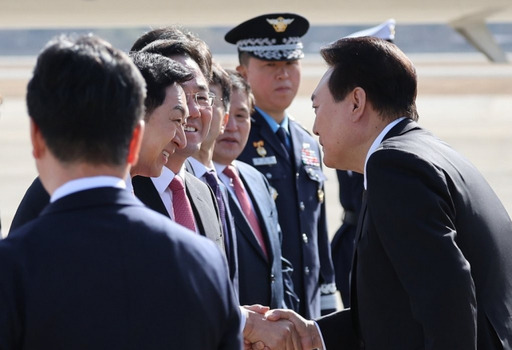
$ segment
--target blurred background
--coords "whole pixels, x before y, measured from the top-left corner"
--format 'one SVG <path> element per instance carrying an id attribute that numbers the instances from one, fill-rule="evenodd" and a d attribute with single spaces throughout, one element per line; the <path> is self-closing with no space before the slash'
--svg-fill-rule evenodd
<path id="1" fill-rule="evenodd" d="M 464 36 L 446 23 L 403 23 L 397 18 L 395 43 L 413 60 L 418 72 L 419 92 L 417 101 L 421 124 L 446 141 L 472 161 L 482 172 L 503 202 L 507 210 L 512 214 L 512 64 L 504 62 L 495 64 L 468 42 Z M 28 129 L 28 118 L 24 99 L 26 86 L 39 51 L 49 39 L 62 33 L 94 33 L 111 42 L 114 46 L 127 51 L 136 38 L 151 28 L 147 26 L 119 26 L 112 28 L 90 26 L 74 27 L 69 25 L 52 27 L 48 24 L 39 28 L 13 26 L 3 29 L 0 20 L 0 94 L 4 100 L 0 107 L 0 213 L 3 237 L 7 234 L 14 213 L 25 191 L 37 174 L 32 158 Z M 299 95 L 288 111 L 310 131 L 314 120 L 310 96 L 325 69 L 319 54 L 320 47 L 343 36 L 378 24 L 388 18 L 384 13 L 380 20 L 364 21 L 342 25 L 314 23 L 304 38 L 306 56 L 303 62 L 303 76 Z M 196 33 L 210 45 L 214 58 L 226 68 L 233 68 L 237 65 L 236 48 L 224 42 L 224 34 L 233 26 L 229 25 L 201 25 L 184 23 L 185 27 Z M 338 186 L 334 169 L 325 169 L 328 178 L 326 194 L 329 230 L 332 235 L 341 223 L 342 211 L 338 201 Z M 509 62 L 512 57 L 512 22 L 503 21 L 488 23 L 488 28 L 497 44 L 503 50 Z M 263 12 L 256 11 L 250 15 L 232 18 L 233 24 Z M 308 13 L 299 13 L 308 17 Z"/>

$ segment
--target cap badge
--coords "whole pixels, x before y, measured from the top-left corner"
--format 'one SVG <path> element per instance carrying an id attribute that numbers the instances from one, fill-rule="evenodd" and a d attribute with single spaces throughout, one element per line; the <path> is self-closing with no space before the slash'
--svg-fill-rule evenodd
<path id="1" fill-rule="evenodd" d="M 286 19 L 280 16 L 281 17 L 279 17 L 275 19 L 266 19 L 268 23 L 272 25 L 275 31 L 279 33 L 284 31 L 288 28 L 286 27 L 294 21 L 293 17 L 292 19 Z"/>

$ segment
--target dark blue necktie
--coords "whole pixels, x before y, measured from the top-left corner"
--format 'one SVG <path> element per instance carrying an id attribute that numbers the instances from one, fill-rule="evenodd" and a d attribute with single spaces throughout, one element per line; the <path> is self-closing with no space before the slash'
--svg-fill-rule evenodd
<path id="1" fill-rule="evenodd" d="M 281 126 L 277 129 L 276 134 L 285 148 L 290 155 L 291 152 L 291 147 L 286 130 L 282 127 Z"/>
<path id="2" fill-rule="evenodd" d="M 226 207 L 222 193 L 222 191 L 219 185 L 216 175 L 213 174 L 213 172 L 205 172 L 203 176 L 208 184 L 212 189 L 215 195 L 219 209 L 220 218 L 221 220 L 224 237 L 225 242 L 226 254 L 228 255 L 228 259 L 230 258 L 228 254 L 230 246 L 229 235 L 226 218 Z"/>

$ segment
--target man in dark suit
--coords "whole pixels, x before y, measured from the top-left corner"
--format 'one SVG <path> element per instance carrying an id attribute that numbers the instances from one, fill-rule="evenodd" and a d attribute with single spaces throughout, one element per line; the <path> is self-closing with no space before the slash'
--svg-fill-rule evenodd
<path id="1" fill-rule="evenodd" d="M 276 207 L 271 193 L 271 189 L 264 176 L 250 165 L 235 160 L 242 151 L 248 139 L 250 128 L 250 115 L 254 105 L 254 98 L 246 81 L 237 72 L 229 72 L 229 75 L 220 80 L 221 85 L 227 84 L 227 89 L 218 89 L 223 102 L 226 100 L 230 101 L 228 122 L 223 133 L 217 136 L 213 153 L 213 158 L 217 172 L 229 192 L 229 202 L 236 226 L 240 283 L 239 296 L 241 304 L 256 304 L 267 305 L 271 308 L 281 308 L 286 307 L 296 310 L 298 301 L 293 290 L 293 283 L 291 279 L 292 268 L 290 263 L 282 258 L 281 249 L 281 231 L 279 226 Z M 250 214 L 245 213 L 243 205 L 237 196 L 236 186 L 233 186 L 233 180 L 225 172 L 228 166 L 233 166 L 237 171 L 245 189 L 250 202 Z M 257 222 L 252 222 L 248 216 L 254 215 Z M 224 90 L 225 94 L 219 91 Z"/>
<path id="2" fill-rule="evenodd" d="M 186 193 L 193 211 L 196 231 L 216 241 L 226 254 L 230 268 L 230 275 L 237 291 L 237 278 L 236 265 L 230 258 L 229 250 L 225 250 L 226 244 L 225 234 L 222 230 L 218 206 L 214 195 L 207 185 L 200 181 L 191 174 L 187 174 L 184 167 L 186 159 L 199 150 L 201 143 L 205 138 L 208 132 L 212 117 L 213 95 L 210 94 L 208 81 L 211 76 L 211 53 L 205 54 L 203 49 L 206 44 L 198 39 L 191 40 L 179 29 L 169 30 L 169 36 L 171 31 L 181 40 L 156 40 L 143 47 L 140 51 L 164 55 L 178 61 L 190 70 L 195 77 L 182 85 L 186 94 L 189 113 L 184 127 L 186 138 L 186 146 L 182 149 L 177 150 L 169 159 L 161 175 L 153 178 L 135 178 L 133 182 L 135 193 L 146 204 L 152 208 L 166 214 L 173 220 L 180 219 L 175 217 L 171 190 L 168 186 L 177 175 L 183 180 Z M 205 64 L 206 70 L 198 65 L 206 61 L 210 63 Z"/>
<path id="3" fill-rule="evenodd" d="M 325 177 L 321 168 L 321 154 L 316 140 L 287 114 L 286 110 L 292 102 L 297 92 L 301 75 L 300 60 L 303 56 L 301 38 L 308 30 L 310 24 L 303 16 L 287 13 L 276 13 L 259 16 L 242 23 L 228 32 L 225 37 L 226 41 L 237 45 L 240 63 L 237 69 L 249 83 L 255 97 L 256 109 L 252 115 L 251 130 L 248 142 L 239 159 L 253 166 L 265 175 L 270 184 L 276 191 L 280 225 L 283 232 L 283 256 L 291 262 L 294 268 L 293 281 L 295 290 L 300 299 L 300 313 L 307 317 L 316 317 L 336 309 L 334 274 L 331 258 L 325 211 L 324 185 Z"/>
<path id="4" fill-rule="evenodd" d="M 415 69 L 411 61 L 394 45 L 379 39 L 365 37 L 339 40 L 320 51 L 330 67 L 313 93 L 313 104 L 316 114 L 314 130 L 325 150 L 324 163 L 329 166 L 364 173 L 366 190 L 356 237 L 356 246 L 351 284 L 351 309 L 330 315 L 318 321 L 327 349 L 480 349 L 510 349 L 512 345 L 512 224 L 506 210 L 484 178 L 469 161 L 417 124 L 418 116 L 415 103 L 417 84 Z M 297 322 L 301 334 L 310 339 L 319 337 L 312 322 L 304 323 Z"/>
<path id="5" fill-rule="evenodd" d="M 145 123 L 144 136 L 137 164 L 130 169 L 130 176 L 140 175 L 157 176 L 161 173 L 163 165 L 174 151 L 184 147 L 186 142 L 182 126 L 187 114 L 185 101 L 181 101 L 182 88 L 179 84 L 191 79 L 192 75 L 179 63 L 159 55 L 144 53 L 132 53 L 131 57 L 137 67 L 141 72 L 145 80 L 147 91 L 145 102 L 146 111 L 144 119 Z M 10 229 L 12 231 L 37 217 L 48 204 L 50 197 L 38 176 L 27 190 L 14 216 Z M 131 190 L 131 181 L 127 178 L 127 185 Z"/>
<path id="6" fill-rule="evenodd" d="M 335 273 L 336 287 L 340 292 L 344 308 L 350 307 L 350 274 L 352 263 L 355 244 L 355 238 L 358 219 L 362 202 L 362 196 L 364 188 L 364 178 L 362 174 L 354 172 L 350 170 L 338 170 L 336 172 L 339 185 L 339 200 L 343 210 L 342 225 L 336 232 L 331 241 L 331 252 Z M 395 38 L 395 19 L 389 19 L 384 22 L 374 27 L 353 33 L 346 37 L 371 36 L 393 42 Z"/>
<path id="7" fill-rule="evenodd" d="M 87 349 L 110 349 L 115 348 L 138 349 L 188 348 L 199 349 L 241 349 L 240 315 L 221 253 L 212 242 L 192 233 L 142 205 L 123 186 L 130 167 L 136 163 L 143 130 L 144 79 L 127 56 L 104 41 L 92 36 L 73 39 L 61 37 L 50 43 L 39 57 L 28 90 L 27 97 L 33 153 L 42 183 L 51 196 L 51 202 L 39 217 L 15 231 L 0 243 L 0 349 L 38 348 Z"/>

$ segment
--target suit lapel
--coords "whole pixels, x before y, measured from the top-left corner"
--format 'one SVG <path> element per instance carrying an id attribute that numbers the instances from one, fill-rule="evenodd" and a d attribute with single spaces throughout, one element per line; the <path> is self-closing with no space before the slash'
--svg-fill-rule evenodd
<path id="1" fill-rule="evenodd" d="M 147 206 L 152 209 L 168 217 L 170 217 L 167 209 L 153 183 L 149 177 L 135 176 L 132 180 L 135 195 Z"/>

